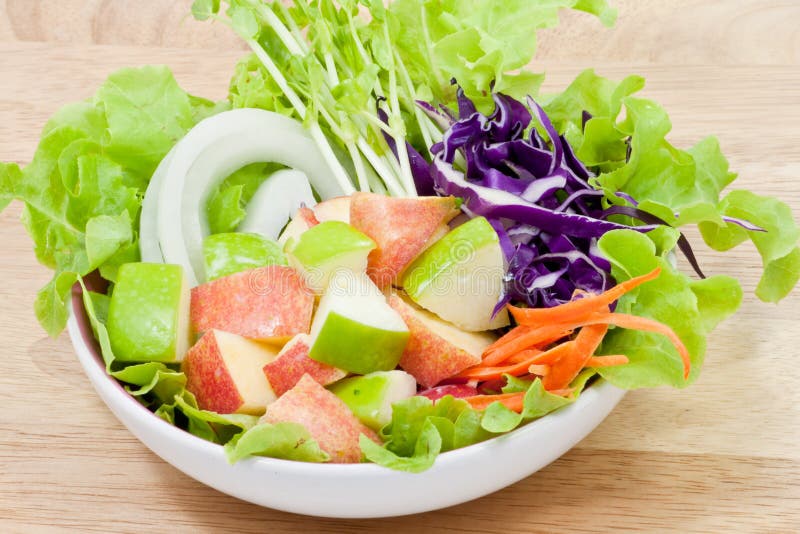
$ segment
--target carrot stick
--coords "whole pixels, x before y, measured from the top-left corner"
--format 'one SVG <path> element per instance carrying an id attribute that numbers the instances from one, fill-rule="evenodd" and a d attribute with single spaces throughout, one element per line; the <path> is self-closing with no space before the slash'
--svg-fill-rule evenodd
<path id="1" fill-rule="evenodd" d="M 602 367 L 608 367 L 622 365 L 629 363 L 628 357 L 624 355 L 606 355 L 602 356 L 594 356 L 590 358 L 585 367 L 597 368 Z"/>
<path id="2" fill-rule="evenodd" d="M 523 403 L 525 392 L 512 393 L 493 395 L 478 395 L 464 398 L 471 406 L 477 410 L 484 410 L 494 402 L 500 402 L 511 410 L 521 414 L 523 407 Z"/>
<path id="3" fill-rule="evenodd" d="M 586 297 L 551 308 L 519 308 L 509 305 L 508 309 L 520 325 L 535 326 L 552 323 L 569 323 L 594 313 L 611 304 L 626 293 L 646 282 L 657 278 L 661 271 L 658 267 L 648 274 L 633 278 L 618 284 L 605 292 L 601 294 Z"/>
<path id="4" fill-rule="evenodd" d="M 512 355 L 523 350 L 546 343 L 549 344 L 570 334 L 570 330 L 562 325 L 549 325 L 538 328 L 529 330 L 511 341 L 499 346 L 491 345 L 484 353 L 484 358 L 481 365 L 488 366 L 492 366 L 503 362 Z"/>
<path id="5" fill-rule="evenodd" d="M 517 364 L 525 362 L 538 355 L 543 353 L 543 351 L 536 349 L 527 349 L 509 357 L 506 361 L 507 365 Z"/>
<path id="6" fill-rule="evenodd" d="M 551 371 L 551 366 L 544 364 L 536 365 L 538 364 L 533 364 L 529 366 L 528 371 L 530 373 L 539 376 L 546 376 Z"/>
<path id="7" fill-rule="evenodd" d="M 531 349 L 518 353 L 515 357 L 520 356 L 524 353 L 529 356 L 524 359 L 520 359 L 520 361 L 511 365 L 499 366 L 492 366 L 488 367 L 482 364 L 469 368 L 456 375 L 456 377 L 481 380 L 481 381 L 501 378 L 505 374 L 509 374 L 517 377 L 528 372 L 529 365 L 546 364 L 550 365 L 558 361 L 564 354 L 570 350 L 569 345 L 570 341 L 559 345 L 547 351 L 543 352 Z"/>
<path id="8" fill-rule="evenodd" d="M 576 324 L 570 324 L 570 327 L 578 328 L 593 325 L 611 325 L 623 328 L 639 330 L 662 334 L 670 340 L 677 350 L 682 359 L 684 367 L 684 379 L 688 378 L 691 367 L 691 360 L 688 350 L 682 341 L 672 329 L 668 326 L 652 319 L 628 314 L 616 313 L 600 313 L 590 315 Z"/>
<path id="9" fill-rule="evenodd" d="M 484 353 L 489 351 L 500 347 L 528 333 L 535 329 L 531 327 L 521 326 L 517 326 L 501 337 L 485 349 Z"/>
<path id="10" fill-rule="evenodd" d="M 559 359 L 551 368 L 550 372 L 542 380 L 544 387 L 547 391 L 565 389 L 580 372 L 597 349 L 608 329 L 608 325 L 603 324 L 584 326 L 572 342 L 572 349 Z"/>

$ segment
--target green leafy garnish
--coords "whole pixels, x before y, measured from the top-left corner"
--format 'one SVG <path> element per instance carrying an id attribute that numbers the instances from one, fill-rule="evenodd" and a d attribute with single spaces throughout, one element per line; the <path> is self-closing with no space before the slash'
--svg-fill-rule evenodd
<path id="1" fill-rule="evenodd" d="M 600 251 L 612 262 L 612 276 L 619 282 L 648 273 L 657 267 L 662 269 L 658 278 L 639 287 L 622 297 L 618 303 L 616 311 L 654 319 L 670 327 L 680 338 L 689 351 L 691 359 L 691 370 L 688 381 L 683 378 L 683 363 L 676 349 L 666 337 L 655 333 L 617 328 L 611 329 L 604 339 L 598 354 L 625 354 L 630 361 L 626 365 L 599 368 L 598 373 L 615 385 L 628 389 L 666 385 L 682 388 L 691 383 L 698 375 L 704 359 L 707 336 L 718 323 L 735 312 L 742 299 L 741 288 L 735 279 L 725 276 L 716 276 L 701 280 L 692 280 L 675 269 L 664 255 L 656 255 L 656 246 L 647 236 L 632 230 L 615 230 L 604 235 L 599 242 Z"/>
<path id="2" fill-rule="evenodd" d="M 113 281 L 119 264 L 138 261 L 138 223 L 143 195 L 156 166 L 177 141 L 202 117 L 217 109 L 210 101 L 190 96 L 179 87 L 170 71 L 164 67 L 145 67 L 137 69 L 124 69 L 111 75 L 91 99 L 63 107 L 46 124 L 33 161 L 21 171 L 14 164 L 0 166 L 0 207 L 4 207 L 11 198 L 24 201 L 23 221 L 33 240 L 37 258 L 41 263 L 55 271 L 52 279 L 37 295 L 35 309 L 38 320 L 50 335 L 55 336 L 63 330 L 67 319 L 66 304 L 68 292 L 77 278 L 98 269 L 105 278 Z"/>
<path id="3" fill-rule="evenodd" d="M 691 224 L 698 224 L 705 242 L 715 250 L 725 251 L 749 239 L 754 243 L 762 258 L 765 270 L 755 294 L 764 301 L 776 302 L 786 296 L 800 278 L 800 249 L 797 245 L 800 232 L 789 207 L 779 200 L 740 190 L 731 191 L 721 198 L 723 191 L 736 179 L 715 138 L 709 136 L 687 150 L 678 149 L 666 140 L 672 125 L 664 109 L 653 101 L 631 96 L 645 85 L 641 77 L 631 76 L 619 83 L 600 77 L 592 71 L 585 71 L 562 93 L 550 98 L 545 108 L 554 125 L 566 136 L 584 163 L 601 171 L 594 182 L 605 191 L 609 201 L 619 204 L 625 202 L 615 194 L 620 190 L 638 201 L 638 208 L 654 215 L 676 228 Z M 756 229 L 747 229 L 730 219 L 748 222 Z M 583 124 L 585 111 L 591 118 Z"/>

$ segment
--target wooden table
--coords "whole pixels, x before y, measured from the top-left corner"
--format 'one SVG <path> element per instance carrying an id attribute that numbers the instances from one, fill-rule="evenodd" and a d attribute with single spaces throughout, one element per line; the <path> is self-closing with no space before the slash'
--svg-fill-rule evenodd
<path id="1" fill-rule="evenodd" d="M 798 374 L 800 290 L 778 306 L 763 304 L 752 297 L 761 263 L 750 245 L 722 255 L 707 251 L 695 234 L 689 233 L 708 272 L 734 274 L 741 279 L 747 296 L 738 315 L 720 327 L 710 339 L 706 367 L 697 384 L 684 392 L 664 389 L 632 392 L 597 430 L 564 457 L 532 477 L 485 498 L 436 513 L 378 521 L 319 520 L 267 510 L 235 500 L 199 484 L 157 458 L 121 426 L 96 395 L 78 365 L 66 336 L 50 340 L 36 323 L 31 305 L 36 291 L 50 276 L 37 262 L 19 219 L 21 208 L 16 203 L 0 215 L 0 341 L 0 531 L 25 532 L 72 528 L 82 531 L 216 531 L 226 528 L 240 532 L 405 530 L 482 532 L 634 530 L 657 531 L 799 531 L 800 527 L 800 381 Z M 539 63 L 549 71 L 549 88 L 561 87 L 583 68 L 591 66 L 611 78 L 639 72 L 649 80 L 645 94 L 662 102 L 672 115 L 672 141 L 683 147 L 715 132 L 740 177 L 737 186 L 783 197 L 800 215 L 800 3 L 793 1 L 701 1 L 619 0 L 620 21 L 611 31 L 582 15 L 568 14 L 561 30 L 544 32 Z M 243 47 L 223 28 L 184 20 L 189 0 L 0 0 L 0 161 L 29 162 L 45 120 L 62 104 L 89 96 L 112 69 L 148 63 L 167 63 L 188 90 L 213 98 L 224 98 L 228 76 Z"/>

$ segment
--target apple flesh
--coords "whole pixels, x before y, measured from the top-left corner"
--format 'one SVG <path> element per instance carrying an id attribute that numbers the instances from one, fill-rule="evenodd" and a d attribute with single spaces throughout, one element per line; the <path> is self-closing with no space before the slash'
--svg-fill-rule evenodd
<path id="1" fill-rule="evenodd" d="M 314 304 L 314 295 L 307 287 L 301 275 L 293 268 L 281 266 L 267 266 L 230 275 L 193 288 L 191 294 L 191 323 L 196 332 L 203 333 L 212 329 L 216 329 L 237 334 L 250 339 L 266 341 L 283 342 L 299 333 L 308 333 Z"/>
<path id="2" fill-rule="evenodd" d="M 501 296 L 505 271 L 505 260 L 496 232 L 484 217 L 477 217 L 455 228 L 420 255 L 404 273 L 403 286 L 410 298 L 419 305 L 458 327 L 468 331 L 482 331 L 500 328 L 509 324 L 508 314 L 505 308 L 492 318 L 494 309 Z"/>
<path id="3" fill-rule="evenodd" d="M 119 268 L 117 282 L 111 297 L 108 311 L 107 328 L 112 350 L 117 360 L 131 362 L 180 362 L 190 346 L 189 305 L 190 301 L 188 285 L 181 267 L 176 265 L 141 263 L 128 263 Z"/>
<path id="4" fill-rule="evenodd" d="M 340 271 L 333 274 L 330 285 L 321 300 L 311 328 L 311 348 L 309 356 L 313 359 L 356 374 L 366 374 L 377 371 L 387 371 L 395 368 L 409 339 L 409 331 L 399 314 L 389 306 L 383 294 L 364 273 Z"/>
<path id="5" fill-rule="evenodd" d="M 296 240 L 289 241 L 286 246 L 289 263 L 304 275 L 307 284 L 315 293 L 320 294 L 325 290 L 334 271 L 345 270 L 357 273 L 366 271 L 368 254 L 375 248 L 375 244 L 371 239 L 348 224 L 338 221 L 326 221 L 307 230 Z"/>
<path id="6" fill-rule="evenodd" d="M 455 398 L 464 398 L 474 396 L 479 394 L 476 387 L 465 384 L 450 384 L 432 388 L 419 392 L 417 396 L 422 396 L 428 398 L 434 402 L 448 395 L 449 395 Z"/>
<path id="7" fill-rule="evenodd" d="M 322 222 L 331 221 L 338 221 L 350 224 L 350 207 L 351 197 L 347 196 L 341 197 L 335 197 L 316 204 L 313 208 L 301 208 L 293 215 L 291 220 L 285 228 L 278 239 L 278 244 L 285 245 L 292 238 L 299 238 L 301 234 L 313 226 Z M 310 219 L 308 211 L 315 217 Z"/>
<path id="8" fill-rule="evenodd" d="M 273 424 L 284 422 L 293 422 L 304 426 L 323 451 L 329 454 L 331 463 L 357 463 L 361 461 L 362 455 L 359 443 L 360 434 L 363 434 L 377 443 L 381 441 L 374 432 L 359 421 L 344 402 L 309 376 L 305 374 L 296 385 L 267 407 L 265 414 L 259 422 Z"/>
<path id="9" fill-rule="evenodd" d="M 351 196 L 350 219 L 352 225 L 375 241 L 378 247 L 370 253 L 367 272 L 379 288 L 385 288 L 395 282 L 403 271 L 416 257 L 448 231 L 447 223 L 459 213 L 455 197 L 436 197 L 398 198 L 372 193 L 356 193 Z"/>
<path id="10" fill-rule="evenodd" d="M 389 296 L 389 303 L 402 317 L 410 332 L 410 340 L 399 363 L 400 367 L 413 375 L 420 384 L 429 388 L 465 369 L 480 363 L 483 351 L 497 339 L 489 333 L 466 332 L 462 330 L 404 299 L 400 294 L 396 293 Z"/>
<path id="11" fill-rule="evenodd" d="M 417 383 L 413 376 L 403 371 L 394 370 L 385 372 L 377 372 L 362 376 L 353 377 L 342 380 L 327 388 L 348 405 L 361 422 L 374 430 L 379 430 L 391 421 L 393 403 L 414 396 L 417 391 Z"/>
<path id="12" fill-rule="evenodd" d="M 212 330 L 204 334 L 201 338 L 188 352 L 182 364 L 182 369 L 187 378 L 186 388 L 194 394 L 201 409 L 227 414 L 233 413 L 257 415 L 263 414 L 267 405 L 276 399 L 276 395 L 261 370 L 264 365 L 276 358 L 277 350 L 264 344 L 249 340 L 237 335 L 217 330 Z"/>
<path id="13" fill-rule="evenodd" d="M 223 233 L 209 236 L 204 243 L 204 251 L 206 275 L 206 280 L 213 280 L 239 272 L 269 265 L 288 265 L 281 248 L 277 243 L 258 234 L 236 233 Z"/>
<path id="14" fill-rule="evenodd" d="M 345 377 L 347 373 L 332 366 L 314 360 L 309 357 L 311 336 L 304 334 L 298 334 L 287 343 L 279 353 L 275 359 L 264 365 L 263 372 L 276 395 L 281 395 L 295 386 L 302 376 L 307 374 L 323 386 L 331 384 Z"/>

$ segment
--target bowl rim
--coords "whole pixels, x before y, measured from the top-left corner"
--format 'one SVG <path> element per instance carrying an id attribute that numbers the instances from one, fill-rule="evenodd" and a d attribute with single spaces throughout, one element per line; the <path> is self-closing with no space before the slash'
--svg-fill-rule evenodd
<path id="1" fill-rule="evenodd" d="M 137 417 L 146 428 L 196 450 L 200 449 L 227 462 L 223 446 L 203 439 L 160 418 L 139 402 L 115 379 L 108 374 L 82 300 L 83 288 L 77 283 L 73 288 L 68 310 L 68 331 L 74 350 L 90 381 L 101 398 L 108 405 L 105 395 L 111 395 L 114 401 L 129 414 Z M 552 425 L 606 396 L 613 403 L 609 413 L 627 392 L 600 378 L 584 391 L 576 401 L 538 419 L 526 423 L 511 431 L 468 446 L 440 453 L 429 470 L 446 467 L 451 464 L 464 462 L 470 456 L 479 456 L 484 450 L 496 447 L 499 442 L 524 441 L 529 433 L 534 433 L 545 427 Z M 287 474 L 304 475 L 327 476 L 338 477 L 342 475 L 380 477 L 416 474 L 390 469 L 371 462 L 347 464 L 306 462 L 259 456 L 253 456 L 236 462 L 268 470 L 279 469 Z M 108 407 L 121 423 L 152 451 L 150 445 L 139 437 L 110 405 Z"/>

